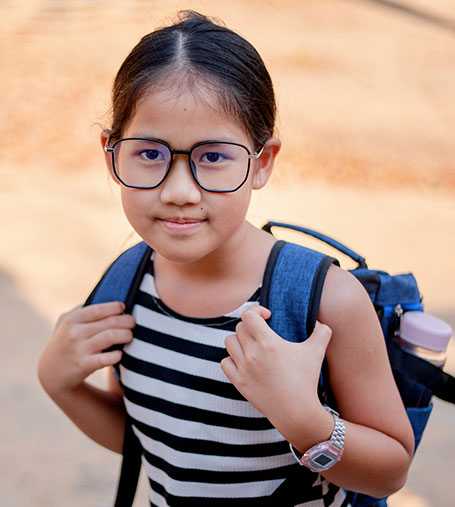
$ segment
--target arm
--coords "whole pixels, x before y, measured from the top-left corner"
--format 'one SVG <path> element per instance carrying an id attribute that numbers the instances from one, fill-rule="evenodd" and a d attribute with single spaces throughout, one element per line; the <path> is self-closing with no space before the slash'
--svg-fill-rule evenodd
<path id="1" fill-rule="evenodd" d="M 115 302 L 78 308 L 62 316 L 57 323 L 53 336 L 41 356 L 38 366 L 38 376 L 43 387 L 50 397 L 85 434 L 98 443 L 116 452 L 122 453 L 125 416 L 120 385 L 110 369 L 107 390 L 100 389 L 87 382 L 86 378 L 96 370 L 116 363 L 120 360 L 122 352 L 118 350 L 102 352 L 113 345 L 128 343 L 132 338 L 132 329 L 135 324 L 134 317 L 124 314 L 124 307 L 123 303 Z"/>
<path id="2" fill-rule="evenodd" d="M 324 288 L 318 318 L 332 329 L 332 336 L 327 351 L 331 387 L 346 426 L 345 454 L 339 464 L 324 473 L 327 479 L 348 489 L 367 493 L 373 496 L 386 496 L 401 488 L 405 483 L 414 448 L 413 433 L 393 377 L 381 328 L 369 296 L 355 277 L 334 266 L 329 269 Z"/>
<path id="3" fill-rule="evenodd" d="M 364 289 L 354 277 L 338 268 L 331 266 L 324 287 L 319 316 L 320 321 L 311 337 L 304 343 L 291 343 L 281 339 L 264 322 L 271 313 L 263 308 L 252 308 L 245 313 L 235 335 L 229 336 L 225 343 L 230 355 L 221 367 L 243 395 L 265 415 L 285 438 L 302 452 L 319 442 L 329 439 L 333 428 L 333 418 L 322 406 L 317 396 L 317 382 L 322 361 L 326 351 L 329 365 L 330 381 L 341 416 L 346 425 L 345 451 L 342 460 L 323 474 L 327 479 L 345 488 L 380 497 L 388 495 L 403 486 L 413 451 L 413 437 L 411 428 L 392 376 L 380 327 L 373 307 Z"/>

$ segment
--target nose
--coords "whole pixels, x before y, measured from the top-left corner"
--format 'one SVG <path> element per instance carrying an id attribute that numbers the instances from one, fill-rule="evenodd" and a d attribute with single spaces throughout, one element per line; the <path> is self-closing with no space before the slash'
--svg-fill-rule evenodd
<path id="1" fill-rule="evenodd" d="M 200 202 L 201 198 L 201 190 L 194 179 L 188 164 L 188 157 L 184 155 L 176 155 L 169 173 L 164 182 L 162 183 L 160 197 L 162 202 L 166 204 L 174 204 L 181 206 L 188 204 L 196 204 Z"/>

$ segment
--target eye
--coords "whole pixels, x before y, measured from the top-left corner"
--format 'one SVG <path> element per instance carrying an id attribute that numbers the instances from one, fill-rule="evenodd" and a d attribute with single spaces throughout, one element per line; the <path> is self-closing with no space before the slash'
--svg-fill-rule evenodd
<path id="1" fill-rule="evenodd" d="M 210 151 L 212 152 L 207 152 L 203 154 L 199 157 L 199 162 L 201 163 L 212 164 L 224 162 L 230 159 L 230 157 L 225 153 L 218 151 Z"/>
<path id="2" fill-rule="evenodd" d="M 220 153 L 214 152 L 208 152 L 203 155 L 200 160 L 202 161 L 200 162 L 205 162 L 214 163 L 219 161 L 222 159 L 222 155 Z"/>
<path id="3" fill-rule="evenodd" d="M 243 166 L 243 159 L 246 153 L 244 149 L 238 145 L 219 142 L 221 143 L 203 143 L 196 146 L 192 152 L 191 158 L 191 162 L 199 172 L 203 170 L 219 172 L 223 170 L 229 170 L 236 166 L 241 164 Z"/>
<path id="4" fill-rule="evenodd" d="M 146 161 L 161 161 L 165 159 L 163 153 L 156 149 L 147 149 L 139 152 L 139 156 L 145 160 Z"/>

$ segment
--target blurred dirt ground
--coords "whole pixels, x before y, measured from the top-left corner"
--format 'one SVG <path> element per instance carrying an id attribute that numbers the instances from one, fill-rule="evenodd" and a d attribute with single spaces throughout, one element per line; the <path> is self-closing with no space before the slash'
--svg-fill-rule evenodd
<path id="1" fill-rule="evenodd" d="M 0 105 L 0 298 L 1 345 L 0 368 L 3 378 L 0 389 L 2 446 L 0 465 L 1 507 L 106 506 L 112 503 L 119 458 L 95 445 L 74 428 L 42 392 L 35 377 L 36 361 L 59 314 L 82 301 L 106 265 L 127 244 L 135 240 L 119 208 L 117 191 L 105 173 L 98 141 L 100 125 L 109 125 L 109 92 L 116 69 L 139 37 L 166 21 L 179 9 L 191 8 L 222 18 L 227 25 L 247 37 L 260 51 L 274 78 L 279 104 L 279 133 L 284 145 L 273 181 L 254 197 L 249 218 L 258 225 L 268 218 L 297 222 L 331 234 L 366 256 L 370 266 L 397 272 L 412 270 L 418 278 L 428 310 L 455 325 L 455 271 L 452 260 L 455 250 L 455 105 L 454 34 L 455 4 L 450 0 L 316 0 L 184 1 L 144 0 L 2 0 L 0 7 L 0 75 L 2 90 Z M 435 407 L 405 489 L 390 499 L 393 507 L 453 506 L 455 409 L 440 401 Z M 455 374 L 455 349 L 452 341 L 446 368 Z M 93 381 L 103 382 L 101 373 Z M 146 505 L 140 497 L 135 505 Z"/>

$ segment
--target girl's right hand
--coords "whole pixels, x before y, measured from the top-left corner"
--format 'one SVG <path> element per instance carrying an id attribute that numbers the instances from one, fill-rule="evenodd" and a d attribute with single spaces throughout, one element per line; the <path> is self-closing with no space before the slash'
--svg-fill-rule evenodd
<path id="1" fill-rule="evenodd" d="M 77 387 L 93 372 L 106 366 L 113 365 L 120 361 L 122 354 L 121 350 L 104 351 L 114 345 L 123 345 L 129 343 L 133 337 L 132 330 L 136 325 L 135 320 L 130 314 L 124 314 L 125 306 L 120 302 L 111 302 L 82 307 L 78 307 L 69 312 L 64 314 L 58 319 L 54 332 L 39 361 L 38 370 L 38 376 L 43 387 L 50 396 L 69 391 Z"/>

